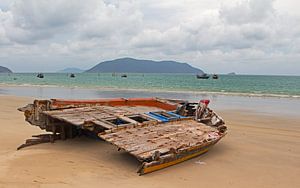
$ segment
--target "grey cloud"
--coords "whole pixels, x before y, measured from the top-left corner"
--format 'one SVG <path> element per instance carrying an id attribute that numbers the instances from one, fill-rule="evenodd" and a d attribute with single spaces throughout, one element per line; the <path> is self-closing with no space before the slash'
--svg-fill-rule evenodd
<path id="1" fill-rule="evenodd" d="M 99 1 L 95 6 L 93 10 L 90 11 L 88 15 L 85 15 L 84 21 L 82 24 L 78 25 L 78 29 L 81 35 L 81 37 L 89 39 L 90 38 L 102 38 L 115 36 L 120 35 L 123 37 L 136 34 L 141 28 L 142 20 L 142 14 L 135 6 L 135 5 L 129 2 L 123 1 L 114 4 L 110 2 L 111 3 L 106 3 Z"/>
<path id="2" fill-rule="evenodd" d="M 250 1 L 243 0 L 245 1 L 238 2 L 235 6 L 231 7 L 227 6 L 223 6 L 220 10 L 220 16 L 227 22 L 231 24 L 242 24 L 260 22 L 266 19 L 274 13 L 273 4 L 274 0 L 248 0 Z"/>
<path id="3" fill-rule="evenodd" d="M 73 3 L 69 1 L 63 0 L 46 1 L 42 0 L 38 1 L 34 0 L 27 0 L 25 1 L 18 1 L 13 5 L 12 10 L 14 17 L 13 21 L 15 26 L 30 30 L 35 29 L 40 29 L 55 28 L 67 25 L 75 21 L 80 17 L 82 8 L 79 3 L 81 1 L 72 1 Z"/>
<path id="4" fill-rule="evenodd" d="M 218 1 L 179 0 L 175 1 L 168 0 L 164 1 L 154 0 L 143 1 L 129 0 L 85 0 L 56 0 L 52 1 L 38 0 L 20 0 L 0 6 L 0 57 L 5 61 L 16 64 L 25 56 L 29 60 L 42 57 L 40 63 L 45 63 L 49 70 L 53 69 L 51 64 L 47 65 L 45 59 L 49 62 L 53 59 L 55 66 L 68 66 L 60 63 L 75 61 L 80 65 L 79 60 L 90 64 L 85 64 L 81 67 L 88 67 L 102 60 L 126 56 L 131 56 L 141 58 L 149 58 L 158 60 L 170 59 L 189 62 L 198 67 L 210 69 L 215 72 L 219 70 L 228 68 L 229 62 L 242 63 L 241 67 L 252 66 L 255 62 L 273 65 L 279 58 L 282 63 L 285 58 L 294 64 L 300 59 L 300 27 L 299 23 L 300 15 L 290 15 L 280 10 L 280 6 L 274 7 L 275 2 L 284 0 L 226 0 L 223 5 Z M 221 62 L 220 67 L 215 62 Z"/>
<path id="5" fill-rule="evenodd" d="M 270 33 L 269 29 L 265 27 L 262 25 L 247 25 L 243 27 L 242 26 L 241 31 L 242 35 L 247 39 L 258 41 L 262 40 L 267 39 Z"/>
<path id="6" fill-rule="evenodd" d="M 12 42 L 32 44 L 40 40 L 49 39 L 56 35 L 61 34 L 66 31 L 67 28 L 70 31 L 73 28 L 71 26 L 79 21 L 81 16 L 88 8 L 84 5 L 83 1 L 75 0 L 71 2 L 67 0 L 60 0 L 48 1 L 42 0 L 38 1 L 34 0 L 28 0 L 26 1 L 17 1 L 12 4 L 10 10 L 6 11 L 6 15 L 2 15 L 3 22 L 3 26 L 6 31 L 6 35 Z"/>

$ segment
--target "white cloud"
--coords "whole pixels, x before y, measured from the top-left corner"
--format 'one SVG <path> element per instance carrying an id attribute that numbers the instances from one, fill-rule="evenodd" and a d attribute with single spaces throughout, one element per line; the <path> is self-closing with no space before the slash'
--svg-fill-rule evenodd
<path id="1" fill-rule="evenodd" d="M 25 72 L 43 67 L 53 71 L 64 67 L 76 65 L 82 68 L 87 68 L 103 60 L 127 56 L 160 60 L 169 59 L 187 62 L 211 72 L 227 72 L 236 71 L 246 73 L 264 73 L 299 74 L 300 34 L 300 15 L 294 7 L 300 4 L 295 0 L 226 0 L 222 1 L 212 0 L 199 1 L 195 0 L 168 0 L 164 1 L 154 0 L 147 1 L 127 0 L 120 1 L 116 0 L 55 0 L 51 1 L 41 0 L 0 1 L 0 61 L 17 71 L 24 71 L 17 67 L 26 68 Z M 257 71 L 253 66 L 263 67 Z M 26 58 L 27 67 L 23 65 Z M 40 66 L 36 66 L 39 62 Z"/>

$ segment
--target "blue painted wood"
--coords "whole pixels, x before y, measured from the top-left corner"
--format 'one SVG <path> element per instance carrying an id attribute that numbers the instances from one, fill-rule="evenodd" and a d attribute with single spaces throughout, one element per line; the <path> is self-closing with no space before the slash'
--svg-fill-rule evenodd
<path id="1" fill-rule="evenodd" d="M 171 115 L 175 116 L 180 119 L 188 118 L 189 117 L 179 115 L 173 112 L 169 111 L 170 112 L 165 112 Z"/>
<path id="2" fill-rule="evenodd" d="M 146 114 L 157 120 L 164 122 L 169 122 L 169 119 L 163 116 L 159 116 L 159 115 L 152 112 L 150 112 L 146 113 Z"/>

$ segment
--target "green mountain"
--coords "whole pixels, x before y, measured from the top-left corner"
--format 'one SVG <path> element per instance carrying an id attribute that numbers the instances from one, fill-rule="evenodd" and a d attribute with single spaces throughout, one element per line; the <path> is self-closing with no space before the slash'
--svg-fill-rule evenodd
<path id="1" fill-rule="evenodd" d="M 13 72 L 9 69 L 5 67 L 1 66 L 0 67 L 0 73 L 11 73 Z"/>
<path id="2" fill-rule="evenodd" d="M 97 72 L 111 72 L 132 73 L 203 73 L 203 71 L 190 65 L 186 63 L 182 63 L 174 61 L 160 61 L 144 60 L 140 60 L 132 58 L 121 58 L 119 59 L 112 60 L 110 61 L 106 61 L 102 62 L 88 70 L 86 72 L 94 73 Z"/>

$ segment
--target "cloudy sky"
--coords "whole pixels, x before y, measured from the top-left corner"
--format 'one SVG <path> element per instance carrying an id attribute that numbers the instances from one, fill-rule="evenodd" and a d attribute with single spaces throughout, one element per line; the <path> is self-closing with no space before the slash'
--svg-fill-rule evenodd
<path id="1" fill-rule="evenodd" d="M 75 67 L 87 69 L 104 60 L 109 60 L 122 57 L 131 57 L 143 59 L 164 60 L 174 60 L 188 63 L 209 73 L 221 73 L 234 72 L 246 74 L 287 74 L 300 75 L 300 0 L 135 0 L 47 0 L 26 0 L 20 1 L 0 0 L 0 65 L 8 67 L 17 72 L 48 72 L 55 71 L 68 67 Z"/>

